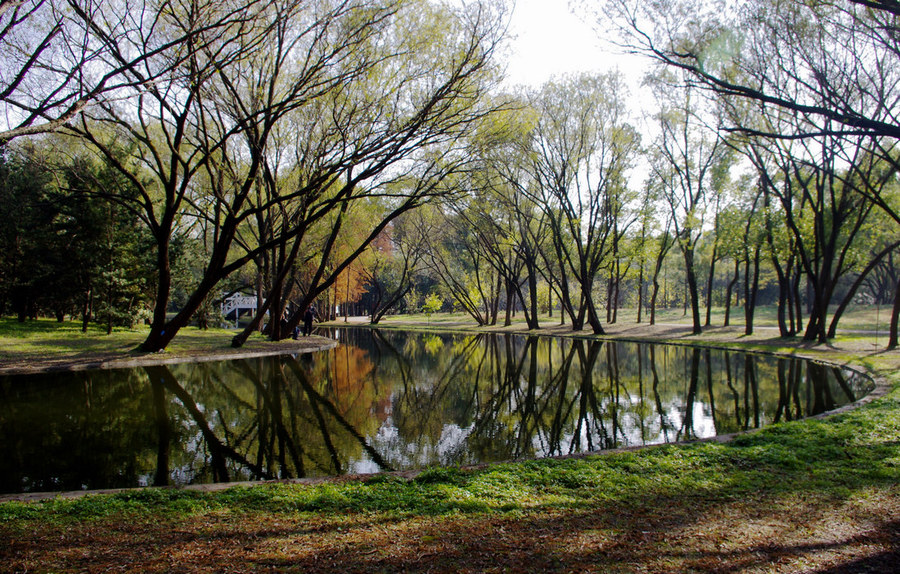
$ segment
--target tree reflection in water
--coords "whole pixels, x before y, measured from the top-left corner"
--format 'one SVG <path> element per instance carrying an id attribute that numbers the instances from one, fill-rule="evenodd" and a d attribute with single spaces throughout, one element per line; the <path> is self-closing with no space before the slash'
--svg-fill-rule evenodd
<path id="1" fill-rule="evenodd" d="M 509 335 L 430 335 L 362 329 L 339 329 L 333 333 L 343 344 L 334 350 L 320 354 L 109 371 L 0 378 L 0 492 L 12 492 L 178 484 L 321 476 L 551 456 L 710 437 L 817 414 L 858 399 L 872 383 L 850 371 L 805 361 L 707 349 Z"/>

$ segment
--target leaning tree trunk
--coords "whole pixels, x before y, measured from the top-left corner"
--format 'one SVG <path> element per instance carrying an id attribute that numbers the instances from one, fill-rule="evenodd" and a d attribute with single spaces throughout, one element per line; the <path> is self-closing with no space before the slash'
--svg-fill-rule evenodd
<path id="1" fill-rule="evenodd" d="M 900 245 L 900 242 L 895 242 L 880 252 L 875 256 L 858 276 L 850 288 L 833 315 L 828 330 L 827 337 L 831 339 L 835 337 L 838 323 L 842 315 L 854 297 L 857 291 L 868 275 L 884 257 Z"/>

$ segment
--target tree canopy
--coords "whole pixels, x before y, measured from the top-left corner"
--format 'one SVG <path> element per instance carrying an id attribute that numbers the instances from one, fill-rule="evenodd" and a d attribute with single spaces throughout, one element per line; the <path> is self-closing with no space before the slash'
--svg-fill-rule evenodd
<path id="1" fill-rule="evenodd" d="M 523 311 L 529 328 L 538 328 L 540 314 L 555 312 L 574 329 L 602 333 L 622 306 L 635 306 L 653 322 L 657 306 L 683 306 L 697 333 L 711 324 L 711 307 L 743 305 L 745 330 L 752 332 L 756 306 L 776 304 L 781 335 L 824 341 L 833 336 L 843 311 L 854 301 L 894 304 L 890 346 L 897 346 L 900 282 L 895 262 L 900 238 L 897 3 L 880 1 L 796 2 L 792 0 L 608 2 L 581 6 L 627 50 L 647 55 L 657 65 L 640 89 L 654 96 L 655 109 L 639 110 L 618 73 L 560 76 L 541 86 L 511 89 L 500 86 L 508 5 L 499 0 L 445 4 L 427 0 L 272 2 L 24 0 L 0 3 L 0 102 L 2 113 L 0 313 L 70 315 L 112 326 L 146 320 L 151 328 L 143 350 L 161 350 L 188 323 L 209 324 L 219 301 L 236 292 L 257 298 L 257 311 L 233 344 L 262 328 L 273 340 L 290 336 L 308 305 L 318 305 L 326 317 L 355 305 L 374 322 L 397 310 L 457 308 L 486 325 Z"/>

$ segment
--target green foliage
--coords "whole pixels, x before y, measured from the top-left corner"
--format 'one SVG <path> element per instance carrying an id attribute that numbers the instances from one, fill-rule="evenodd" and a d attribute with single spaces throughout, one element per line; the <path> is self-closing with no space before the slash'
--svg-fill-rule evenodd
<path id="1" fill-rule="evenodd" d="M 137 193 L 127 180 L 107 165 L 79 157 L 60 159 L 26 145 L 17 148 L 0 159 L 0 250 L 3 254 L 0 265 L 0 315 L 9 309 L 21 319 L 53 314 L 60 320 L 66 315 L 87 315 L 110 330 L 115 326 L 132 327 L 147 316 L 154 265 L 149 234 L 141 231 L 134 214 L 105 197 L 112 189 L 128 197 Z"/>
<path id="2" fill-rule="evenodd" d="M 443 299 L 436 293 L 431 293 L 425 297 L 425 302 L 422 309 L 425 314 L 429 317 L 434 313 L 439 312 L 443 305 Z"/>
<path id="3" fill-rule="evenodd" d="M 421 484 L 445 483 L 452 484 L 460 484 L 462 481 L 462 475 L 460 470 L 456 468 L 446 467 L 431 467 L 418 474 L 414 480 Z"/>

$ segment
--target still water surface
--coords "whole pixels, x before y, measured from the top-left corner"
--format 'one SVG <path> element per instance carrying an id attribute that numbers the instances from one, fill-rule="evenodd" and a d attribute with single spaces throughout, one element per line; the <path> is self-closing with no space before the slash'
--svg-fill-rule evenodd
<path id="1" fill-rule="evenodd" d="M 818 414 L 856 400 L 870 390 L 872 381 L 853 372 L 797 359 L 659 345 L 499 335 L 442 335 L 341 328 L 328 333 L 343 343 L 334 350 L 316 354 L 117 370 L 0 377 L 0 493 L 89 489 L 322 476 L 541 457 L 709 437 Z"/>

